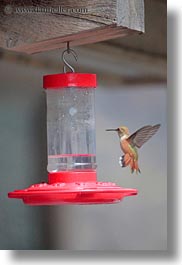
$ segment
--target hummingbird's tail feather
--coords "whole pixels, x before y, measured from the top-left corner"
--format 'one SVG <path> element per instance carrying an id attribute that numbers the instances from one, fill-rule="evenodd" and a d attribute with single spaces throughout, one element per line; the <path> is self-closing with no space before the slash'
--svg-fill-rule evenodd
<path id="1" fill-rule="evenodd" d="M 136 173 L 140 172 L 138 173 L 142 173 L 141 172 L 138 165 L 138 161 L 133 159 L 131 159 L 130 165 L 132 174 L 135 170 Z"/>
<path id="2" fill-rule="evenodd" d="M 131 160 L 131 156 L 130 158 L 129 154 L 127 154 L 123 155 L 121 158 L 120 156 L 120 161 L 119 162 L 121 166 L 121 167 L 125 167 L 129 165 Z"/>
<path id="3" fill-rule="evenodd" d="M 132 174 L 135 170 L 137 174 L 138 172 L 141 173 L 141 172 L 138 165 L 138 161 L 136 160 L 127 153 L 121 157 L 120 158 L 119 163 L 121 167 L 125 167 L 130 166 Z"/>

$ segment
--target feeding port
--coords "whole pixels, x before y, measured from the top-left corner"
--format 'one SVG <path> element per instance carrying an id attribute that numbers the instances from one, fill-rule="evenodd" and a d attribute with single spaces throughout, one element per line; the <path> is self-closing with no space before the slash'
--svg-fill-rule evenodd
<path id="1" fill-rule="evenodd" d="M 109 182 L 98 182 L 96 170 L 97 166 L 96 161 L 95 117 L 95 98 L 96 78 L 96 74 L 68 73 L 58 74 L 44 76 L 44 87 L 46 92 L 47 102 L 47 126 L 48 164 L 47 168 L 48 174 L 48 183 L 35 184 L 28 188 L 23 190 L 18 190 L 7 194 L 11 198 L 23 199 L 24 203 L 31 205 L 75 204 L 92 204 L 115 203 L 121 201 L 126 196 L 136 195 L 138 190 L 132 189 L 127 189 L 120 187 L 113 183 Z"/>

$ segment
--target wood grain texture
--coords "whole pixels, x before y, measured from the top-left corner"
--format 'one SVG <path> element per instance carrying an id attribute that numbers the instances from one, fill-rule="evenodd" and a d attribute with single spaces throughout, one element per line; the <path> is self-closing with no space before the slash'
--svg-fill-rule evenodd
<path id="1" fill-rule="evenodd" d="M 118 0 L 117 3 L 117 24 L 118 26 L 121 25 L 124 27 L 131 28 L 129 29 L 139 30 L 143 32 L 144 32 L 144 1 L 142 0 L 133 1 L 129 0 Z"/>
<path id="2" fill-rule="evenodd" d="M 65 46 L 65 42 L 70 41 L 72 46 L 101 41 L 131 34 L 137 31 L 142 32 L 144 27 L 142 23 L 143 5 L 143 0 L 129 0 L 125 1 L 117 0 L 109 1 L 111 0 L 77 0 L 79 1 L 71 0 L 66 1 L 60 0 L 47 1 L 45 0 L 16 1 L 18 0 L 11 1 L 11 6 L 10 1 L 2 0 L 0 3 L 0 47 L 12 50 L 29 53 L 34 53 L 54 49 Z"/>

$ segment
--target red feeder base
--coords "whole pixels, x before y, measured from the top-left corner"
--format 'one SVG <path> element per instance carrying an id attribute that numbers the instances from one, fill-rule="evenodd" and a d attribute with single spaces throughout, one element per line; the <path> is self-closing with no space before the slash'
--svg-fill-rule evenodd
<path id="1" fill-rule="evenodd" d="M 107 182 L 96 182 L 96 171 L 80 172 L 75 172 L 63 172 L 49 173 L 48 179 L 50 184 L 45 183 L 35 184 L 26 189 L 22 190 L 17 190 L 8 194 L 8 197 L 11 198 L 22 199 L 25 204 L 32 205 L 43 205 L 78 204 L 100 204 L 115 203 L 119 202 L 126 196 L 130 196 L 138 194 L 136 189 L 127 189 L 120 187 L 113 183 Z"/>
<path id="2" fill-rule="evenodd" d="M 119 202 L 126 196 L 131 196 L 137 194 L 137 190 L 133 189 L 127 189 L 116 186 L 114 183 L 104 182 L 82 182 L 78 183 L 56 183 L 52 184 L 42 183 L 33 185 L 26 189 L 22 190 L 17 190 L 8 194 L 8 198 L 13 198 L 22 199 L 25 204 L 34 205 L 46 205 L 69 204 L 100 204 L 115 203 Z"/>

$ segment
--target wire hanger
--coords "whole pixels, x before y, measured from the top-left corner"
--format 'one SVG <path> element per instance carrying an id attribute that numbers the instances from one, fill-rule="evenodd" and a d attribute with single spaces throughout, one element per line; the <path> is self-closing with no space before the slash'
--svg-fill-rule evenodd
<path id="1" fill-rule="evenodd" d="M 66 73 L 67 73 L 67 70 L 66 69 L 68 68 L 72 71 L 70 72 L 75 72 L 75 70 L 68 62 L 65 56 L 67 55 L 65 54 L 70 55 L 71 53 L 77 62 L 77 57 L 78 59 L 76 52 L 72 49 L 70 48 L 69 43 L 68 41 L 67 43 L 67 49 L 63 51 L 62 56 L 62 60 L 64 64 L 63 68 L 63 72 Z"/>

